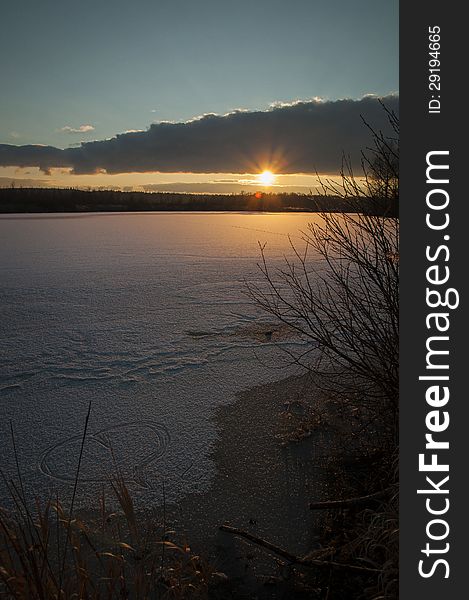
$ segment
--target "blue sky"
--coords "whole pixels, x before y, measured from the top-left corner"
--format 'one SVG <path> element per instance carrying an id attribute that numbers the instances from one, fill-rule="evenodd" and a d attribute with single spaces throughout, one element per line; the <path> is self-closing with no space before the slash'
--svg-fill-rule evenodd
<path id="1" fill-rule="evenodd" d="M 88 140 L 101 140 L 129 130 L 147 129 L 152 122 L 186 120 L 205 113 L 223 114 L 234 109 L 265 110 L 273 103 L 320 97 L 328 99 L 359 98 L 368 93 L 383 95 L 398 90 L 398 0 L 239 0 L 235 2 L 204 0 L 131 0 L 30 1 L 11 1 L 2 5 L 0 52 L 2 59 L 2 86 L 0 124 L 0 144 L 47 144 L 63 148 Z"/>

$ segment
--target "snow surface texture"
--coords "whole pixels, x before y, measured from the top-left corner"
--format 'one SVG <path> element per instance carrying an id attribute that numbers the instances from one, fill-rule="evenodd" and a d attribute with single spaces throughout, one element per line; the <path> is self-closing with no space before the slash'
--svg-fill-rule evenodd
<path id="1" fill-rule="evenodd" d="M 272 264 L 280 264 L 284 254 L 290 254 L 288 233 L 300 244 L 299 235 L 316 216 L 310 215 L 143 213 L 124 214 L 8 216 L 0 218 L 1 348 L 0 400 L 3 417 L 0 424 L 2 466 L 7 477 L 15 477 L 16 469 L 9 424 L 13 424 L 23 478 L 29 493 L 44 497 L 55 490 L 69 496 L 76 471 L 85 416 L 91 399 L 92 409 L 81 471 L 80 504 L 97 497 L 112 474 L 119 470 L 141 501 L 161 502 L 163 480 L 167 501 L 175 501 L 187 493 L 207 490 L 216 469 L 209 455 L 217 434 L 213 417 L 217 406 L 235 401 L 235 393 L 252 386 L 280 379 L 292 373 L 280 348 L 301 343 L 266 317 L 245 296 L 244 280 L 260 280 L 257 264 L 260 257 L 258 242 L 267 242 L 266 252 Z M 6 491 L 3 486 L 0 499 L 5 502 Z"/>

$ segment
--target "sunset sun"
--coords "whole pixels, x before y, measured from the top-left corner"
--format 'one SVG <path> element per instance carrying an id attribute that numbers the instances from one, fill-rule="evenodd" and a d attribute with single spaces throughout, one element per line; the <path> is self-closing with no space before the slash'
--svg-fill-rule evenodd
<path id="1" fill-rule="evenodd" d="M 270 171 L 269 170 L 265 170 L 265 171 L 258 175 L 258 179 L 261 184 L 265 186 L 269 186 L 273 184 L 275 181 L 275 175 Z"/>

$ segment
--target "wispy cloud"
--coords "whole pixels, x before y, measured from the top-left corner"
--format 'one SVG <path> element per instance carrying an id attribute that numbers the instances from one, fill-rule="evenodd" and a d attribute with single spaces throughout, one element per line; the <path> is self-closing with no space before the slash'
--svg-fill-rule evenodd
<path id="1" fill-rule="evenodd" d="M 72 134 L 88 133 L 95 130 L 94 126 L 90 124 L 83 124 L 76 128 L 69 126 L 65 126 L 59 129 L 59 132 L 63 133 Z"/>
<path id="2" fill-rule="evenodd" d="M 333 101 L 316 99 L 282 104 L 265 111 L 235 111 L 225 115 L 207 114 L 182 123 L 161 122 L 153 124 L 146 130 L 119 134 L 108 140 L 82 142 L 80 146 L 61 149 L 52 147 L 0 145 L 0 166 L 36 166 L 47 172 L 57 167 L 70 168 L 75 174 L 147 172 L 241 173 L 255 173 L 267 169 L 277 174 L 302 173 L 338 173 L 343 153 L 347 154 L 355 165 L 360 165 L 361 151 L 370 144 L 369 132 L 363 123 L 363 119 L 378 131 L 389 132 L 389 123 L 381 101 L 391 110 L 398 112 L 399 100 L 397 94 L 384 97 L 367 96 L 359 100 L 348 99 Z"/>

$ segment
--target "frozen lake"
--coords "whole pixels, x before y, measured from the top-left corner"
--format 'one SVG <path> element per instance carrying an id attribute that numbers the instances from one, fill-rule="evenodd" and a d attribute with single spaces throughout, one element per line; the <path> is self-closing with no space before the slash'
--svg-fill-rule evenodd
<path id="1" fill-rule="evenodd" d="M 14 427 L 24 479 L 30 491 L 42 496 L 53 489 L 70 494 L 78 458 L 82 428 L 90 399 L 92 409 L 81 474 L 81 503 L 95 496 L 118 467 L 139 498 L 158 503 L 164 479 L 167 500 L 177 500 L 187 493 L 206 490 L 215 472 L 209 452 L 218 432 L 212 418 L 217 406 L 233 402 L 237 392 L 259 384 L 277 380 L 291 373 L 278 346 L 300 343 L 284 335 L 276 335 L 271 320 L 256 309 L 244 294 L 244 280 L 260 280 L 256 264 L 260 258 L 258 242 L 267 243 L 266 252 L 272 263 L 279 263 L 285 253 L 290 254 L 288 234 L 295 239 L 317 217 L 313 214 L 155 213 L 99 214 L 0 216 L 1 373 L 0 378 L 2 470 L 11 478 L 16 474 L 10 434 L 10 420 Z"/>

